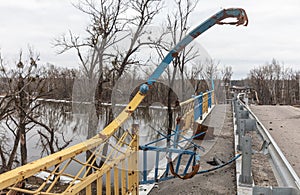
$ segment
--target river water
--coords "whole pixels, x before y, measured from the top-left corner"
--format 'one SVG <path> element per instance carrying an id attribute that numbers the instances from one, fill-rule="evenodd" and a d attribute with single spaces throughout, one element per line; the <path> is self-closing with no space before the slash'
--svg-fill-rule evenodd
<path id="1" fill-rule="evenodd" d="M 69 147 L 86 140 L 88 133 L 88 114 L 79 112 L 74 109 L 74 104 L 61 102 L 46 102 L 44 101 L 35 113 L 40 116 L 37 119 L 55 130 L 55 133 L 58 147 L 62 147 L 65 143 L 65 141 L 70 141 Z M 134 114 L 123 126 L 128 128 L 133 123 L 138 123 L 140 131 L 139 134 L 139 139 L 140 145 L 156 140 L 158 136 L 154 129 L 159 130 L 162 132 L 166 133 L 167 119 L 167 112 L 166 108 L 159 105 L 156 105 L 149 108 L 138 108 L 134 113 Z M 39 131 L 49 136 L 48 132 L 42 127 L 37 125 L 27 132 L 27 136 L 28 158 L 28 162 L 36 160 L 49 154 L 43 149 Z M 5 124 L 5 121 L 1 121 L 0 126 L 0 134 L 2 137 L 3 144 L 6 144 L 7 149 L 11 148 L 13 143 L 14 137 Z M 97 132 L 100 132 L 105 126 L 108 116 L 109 104 L 101 108 L 100 116 L 98 122 Z M 123 108 L 122 106 L 114 107 L 113 112 L 117 115 Z M 79 164 L 75 164 L 66 171 L 72 173 L 72 168 L 76 171 L 76 166 L 80 166 Z M 79 159 L 85 159 L 85 153 L 79 156 Z M 20 157 L 16 159 L 17 164 L 18 164 Z M 154 166 L 151 162 L 148 166 Z M 13 126 L 11 120 L 10 122 L 11 126 Z"/>

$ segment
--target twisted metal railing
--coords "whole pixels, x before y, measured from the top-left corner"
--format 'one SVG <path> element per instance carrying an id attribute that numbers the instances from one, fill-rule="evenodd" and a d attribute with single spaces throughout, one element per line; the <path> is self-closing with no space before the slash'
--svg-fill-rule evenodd
<path id="1" fill-rule="evenodd" d="M 183 175 L 184 180 L 193 176 L 187 171 L 192 168 L 199 165 L 200 158 L 195 149 L 205 150 L 201 147 L 191 141 L 195 138 L 201 136 L 205 132 L 194 135 L 194 129 L 195 121 L 201 117 L 203 113 L 207 113 L 211 111 L 213 99 L 213 91 L 210 91 L 203 94 L 203 93 L 190 99 L 180 103 L 180 110 L 181 114 L 177 117 L 175 128 L 170 135 L 165 135 L 162 131 L 153 129 L 161 138 L 138 147 L 143 151 L 142 155 L 143 167 L 143 174 L 140 184 L 147 184 L 162 181 Z M 152 154 L 151 161 L 155 162 L 153 167 L 149 168 L 148 163 L 149 155 L 150 151 Z M 184 157 L 188 159 L 186 164 L 182 164 L 181 159 Z M 184 170 L 180 173 L 179 166 L 185 166 Z M 174 159 L 177 158 L 175 166 L 173 166 L 172 158 Z M 165 143 L 169 138 L 170 144 Z M 199 109 L 201 106 L 201 116 Z M 194 169 L 196 174 L 198 170 Z M 191 147 L 187 148 L 190 143 Z M 197 118 L 194 116 L 197 115 Z"/>
<path id="2" fill-rule="evenodd" d="M 123 130 L 122 136 L 116 136 L 116 133 L 122 129 L 122 124 L 128 119 L 145 97 L 150 86 L 153 85 L 173 59 L 181 51 L 192 41 L 197 37 L 215 24 L 225 24 L 222 20 L 232 17 L 238 20 L 234 22 L 228 24 L 241 25 L 247 25 L 247 17 L 244 9 L 226 9 L 219 12 L 201 24 L 193 30 L 169 52 L 163 60 L 158 66 L 145 84 L 141 85 L 140 90 L 119 115 L 95 137 L 68 148 L 15 169 L 0 175 L 0 189 L 2 193 L 13 194 L 21 193 L 32 194 L 102 194 L 102 191 L 106 191 L 106 194 L 112 194 L 112 190 L 117 194 L 138 194 L 138 185 L 139 179 L 137 171 L 138 160 L 137 155 L 138 146 L 137 127 L 135 126 L 130 130 Z M 37 173 L 46 173 L 45 179 L 41 181 L 33 181 L 34 185 L 28 186 L 26 180 L 32 179 Z M 108 143 L 108 154 L 105 156 L 101 156 L 105 143 Z M 63 185 L 60 181 L 62 177 L 66 177 L 70 180 Z M 86 152 L 90 153 L 89 157 L 85 160 L 80 159 Z M 68 167 L 72 167 L 74 174 L 64 172 Z M 207 99 L 207 95 L 203 95 L 204 103 Z M 207 106 L 203 105 L 203 111 L 207 111 Z M 105 158 L 104 162 L 98 160 Z M 188 117 L 191 122 L 191 117 Z M 113 183 L 113 190 L 111 187 Z"/>

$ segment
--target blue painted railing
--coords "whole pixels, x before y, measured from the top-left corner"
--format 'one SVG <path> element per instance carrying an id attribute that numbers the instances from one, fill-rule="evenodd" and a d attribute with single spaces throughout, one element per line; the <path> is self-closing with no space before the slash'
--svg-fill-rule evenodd
<path id="1" fill-rule="evenodd" d="M 197 148 L 203 150 L 205 150 L 202 147 L 197 145 L 190 140 L 204 134 L 204 132 L 193 136 L 191 138 L 187 138 L 179 134 L 180 132 L 173 131 L 173 134 L 169 135 L 170 136 L 163 135 L 163 138 L 157 140 L 142 146 L 139 146 L 139 149 L 143 151 L 142 155 L 143 161 L 142 181 L 140 181 L 140 184 L 145 184 L 157 182 L 167 180 L 176 177 L 170 173 L 170 167 L 168 162 L 165 168 L 165 172 L 163 176 L 159 175 L 158 172 L 161 167 L 159 167 L 160 155 L 167 156 L 170 158 L 172 157 L 172 154 L 177 154 L 177 160 L 175 166 L 174 165 L 176 174 L 181 175 L 186 175 L 188 170 L 190 166 L 195 166 L 196 162 L 200 162 L 200 155 L 196 153 L 195 149 L 194 150 L 186 149 L 178 145 L 180 142 L 189 141 L 193 145 L 192 148 Z M 148 176 L 148 152 L 150 151 L 155 152 L 155 158 L 150 160 L 155 162 L 154 169 L 154 176 L 150 178 Z M 180 148 L 163 147 L 153 146 L 152 145 L 165 140 L 173 137 L 174 139 L 169 139 L 175 144 Z M 187 156 L 188 160 L 182 173 L 179 173 L 179 169 L 180 165 L 183 165 L 181 161 L 182 155 Z M 175 140 L 175 135 L 179 136 L 183 139 L 177 143 Z"/>
<path id="2" fill-rule="evenodd" d="M 138 148 L 143 151 L 142 154 L 143 163 L 142 180 L 139 184 L 146 184 L 161 181 L 167 180 L 175 177 L 174 173 L 170 174 L 170 165 L 168 162 L 164 167 L 164 174 L 159 176 L 158 171 L 163 169 L 160 166 L 161 157 L 167 157 L 172 158 L 172 154 L 177 158 L 176 162 L 174 166 L 174 172 L 179 175 L 186 175 L 188 170 L 191 166 L 195 166 L 196 162 L 199 162 L 200 158 L 199 154 L 196 153 L 197 149 L 204 151 L 204 148 L 194 143 L 193 139 L 198 137 L 204 134 L 205 132 L 200 133 L 195 135 L 190 135 L 188 139 L 184 134 L 180 121 L 185 119 L 178 118 L 175 128 L 172 130 L 172 134 L 168 135 L 163 134 L 162 132 L 154 129 L 161 138 L 158 139 L 141 146 Z M 181 103 L 181 107 L 185 107 L 189 108 L 185 111 L 183 118 L 184 118 L 185 114 L 190 112 L 194 113 L 194 117 L 190 115 L 194 121 L 199 119 L 203 120 L 203 115 L 208 112 L 214 102 L 214 90 L 203 93 L 199 93 L 201 94 Z M 149 152 L 152 152 L 151 161 L 155 163 L 154 166 L 154 173 L 149 178 L 148 162 L 149 164 Z M 184 165 L 181 161 L 183 155 L 189 159 Z M 171 143 L 164 146 L 157 146 L 161 143 L 165 144 L 165 140 L 170 140 Z M 185 142 L 190 144 L 190 148 L 183 148 L 186 146 L 182 146 L 181 142 Z M 179 173 L 179 168 L 181 164 L 185 166 L 184 170 Z M 193 150 L 189 149 L 193 148 Z"/>
<path id="3" fill-rule="evenodd" d="M 194 119 L 195 121 L 199 119 L 202 120 L 203 118 L 204 113 L 207 113 L 208 111 L 208 109 L 212 108 L 212 104 L 214 103 L 214 91 L 213 90 L 203 93 L 202 92 L 197 96 L 194 97 Z"/>

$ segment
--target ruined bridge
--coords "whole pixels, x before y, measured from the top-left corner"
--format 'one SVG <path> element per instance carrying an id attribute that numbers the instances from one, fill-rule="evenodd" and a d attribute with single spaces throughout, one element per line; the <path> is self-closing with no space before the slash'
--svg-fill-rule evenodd
<path id="1" fill-rule="evenodd" d="M 160 139 L 140 146 L 138 134 L 140 130 L 138 124 L 133 124 L 130 130 L 122 130 L 122 124 L 130 119 L 132 114 L 147 95 L 149 88 L 154 84 L 170 63 L 187 45 L 204 32 L 216 24 L 247 25 L 247 17 L 244 9 L 225 9 L 212 16 L 193 30 L 169 52 L 146 82 L 140 86 L 140 90 L 117 117 L 94 137 L 58 152 L 7 172 L 0 175 L 0 192 L 6 194 L 109 194 L 143 194 L 148 193 L 156 182 L 172 179 L 176 177 L 187 179 L 199 174 L 218 169 L 236 160 L 237 188 L 237 194 L 266 193 L 277 193 L 286 192 L 293 194 L 299 194 L 299 179 L 297 175 L 286 161 L 283 154 L 278 149 L 276 144 L 268 134 L 264 135 L 264 130 L 260 130 L 264 143 L 262 150 L 270 153 L 278 161 L 282 162 L 277 170 L 278 176 L 282 181 L 279 188 L 266 188 L 255 185 L 252 178 L 251 169 L 251 140 L 246 132 L 256 129 L 258 123 L 259 129 L 264 129 L 252 113 L 247 106 L 237 99 L 233 102 L 236 142 L 236 155 L 229 161 L 219 165 L 211 170 L 199 170 L 200 158 L 198 151 L 204 149 L 193 142 L 193 138 L 200 136 L 204 133 L 194 134 L 191 127 L 196 123 L 201 123 L 213 108 L 215 104 L 214 89 L 180 103 L 181 111 L 181 116 L 177 121 L 171 134 L 165 135 L 158 131 Z M 46 177 L 42 180 L 35 181 L 35 185 L 30 187 L 26 186 L 27 180 L 42 173 Z M 179 172 L 183 155 L 187 156 L 187 162 L 183 171 Z M 66 169 L 74 164 L 78 164 L 73 169 L 74 174 L 67 173 Z M 148 170 L 147 165 L 150 161 L 154 162 L 152 170 Z M 228 18 L 237 18 L 235 22 L 223 22 Z M 108 147 L 108 152 L 104 157 L 102 153 L 104 147 Z M 88 158 L 83 161 L 80 156 L 84 155 L 89 152 Z M 68 182 L 63 184 L 59 181 L 63 178 L 68 178 Z M 100 167 L 97 162 L 100 158 L 105 160 Z M 167 145 L 159 145 L 158 143 L 167 140 Z M 149 157 L 150 152 L 156 155 Z"/>

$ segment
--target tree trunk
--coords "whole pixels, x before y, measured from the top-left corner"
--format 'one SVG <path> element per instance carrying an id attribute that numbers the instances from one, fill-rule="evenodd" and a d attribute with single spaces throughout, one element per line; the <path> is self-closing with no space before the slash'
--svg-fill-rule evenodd
<path id="1" fill-rule="evenodd" d="M 171 135 L 173 126 L 173 120 L 172 105 L 171 98 L 172 100 L 171 95 L 172 90 L 170 87 L 168 90 L 168 100 L 167 105 L 168 109 L 167 107 L 168 117 L 168 122 L 167 137 L 168 135 L 167 142 L 167 147 L 171 146 L 170 145 L 170 138 L 169 136 Z"/>
<path id="2" fill-rule="evenodd" d="M 172 78 L 170 79 L 169 80 L 170 85 L 168 89 L 168 98 L 167 105 L 168 109 L 167 107 L 168 117 L 168 123 L 167 136 L 170 136 L 172 132 L 173 125 L 173 121 L 172 104 L 172 96 L 171 98 L 172 93 L 172 89 L 174 85 L 175 78 L 177 69 L 175 68 L 177 67 L 175 64 L 174 69 L 172 74 Z M 169 148 L 170 144 L 170 138 L 168 138 L 167 141 L 167 145 Z"/>
<path id="3" fill-rule="evenodd" d="M 17 131 L 13 146 L 13 148 L 10 154 L 10 157 L 7 164 L 7 169 L 10 170 L 12 169 L 12 164 L 13 166 L 14 161 L 17 151 L 20 139 L 20 133 L 21 132 Z"/>
<path id="4" fill-rule="evenodd" d="M 181 79 L 181 101 L 182 101 L 186 99 L 185 88 L 184 83 L 185 85 L 184 79 L 184 75 L 183 71 L 180 71 Z"/>
<path id="5" fill-rule="evenodd" d="M 96 89 L 95 100 L 96 104 L 95 102 L 96 112 L 97 117 L 99 120 L 101 113 L 101 105 L 102 101 L 103 97 L 102 99 L 103 85 L 103 75 L 101 72 L 100 74 L 97 85 Z"/>
<path id="6" fill-rule="evenodd" d="M 19 127 L 20 135 L 21 135 L 20 140 L 21 145 L 20 143 L 21 159 L 21 165 L 23 165 L 27 164 L 27 146 L 26 141 L 27 143 L 26 138 L 26 128 L 24 123 L 21 123 Z"/>
<path id="7" fill-rule="evenodd" d="M 25 83 L 24 85 L 24 79 L 20 74 L 18 83 L 19 97 L 19 114 L 18 118 L 19 122 L 18 127 L 18 131 L 20 134 L 20 143 L 21 161 L 21 165 L 23 165 L 27 164 L 27 152 L 26 127 L 26 121 L 27 99 L 26 94 L 24 90 Z"/>

